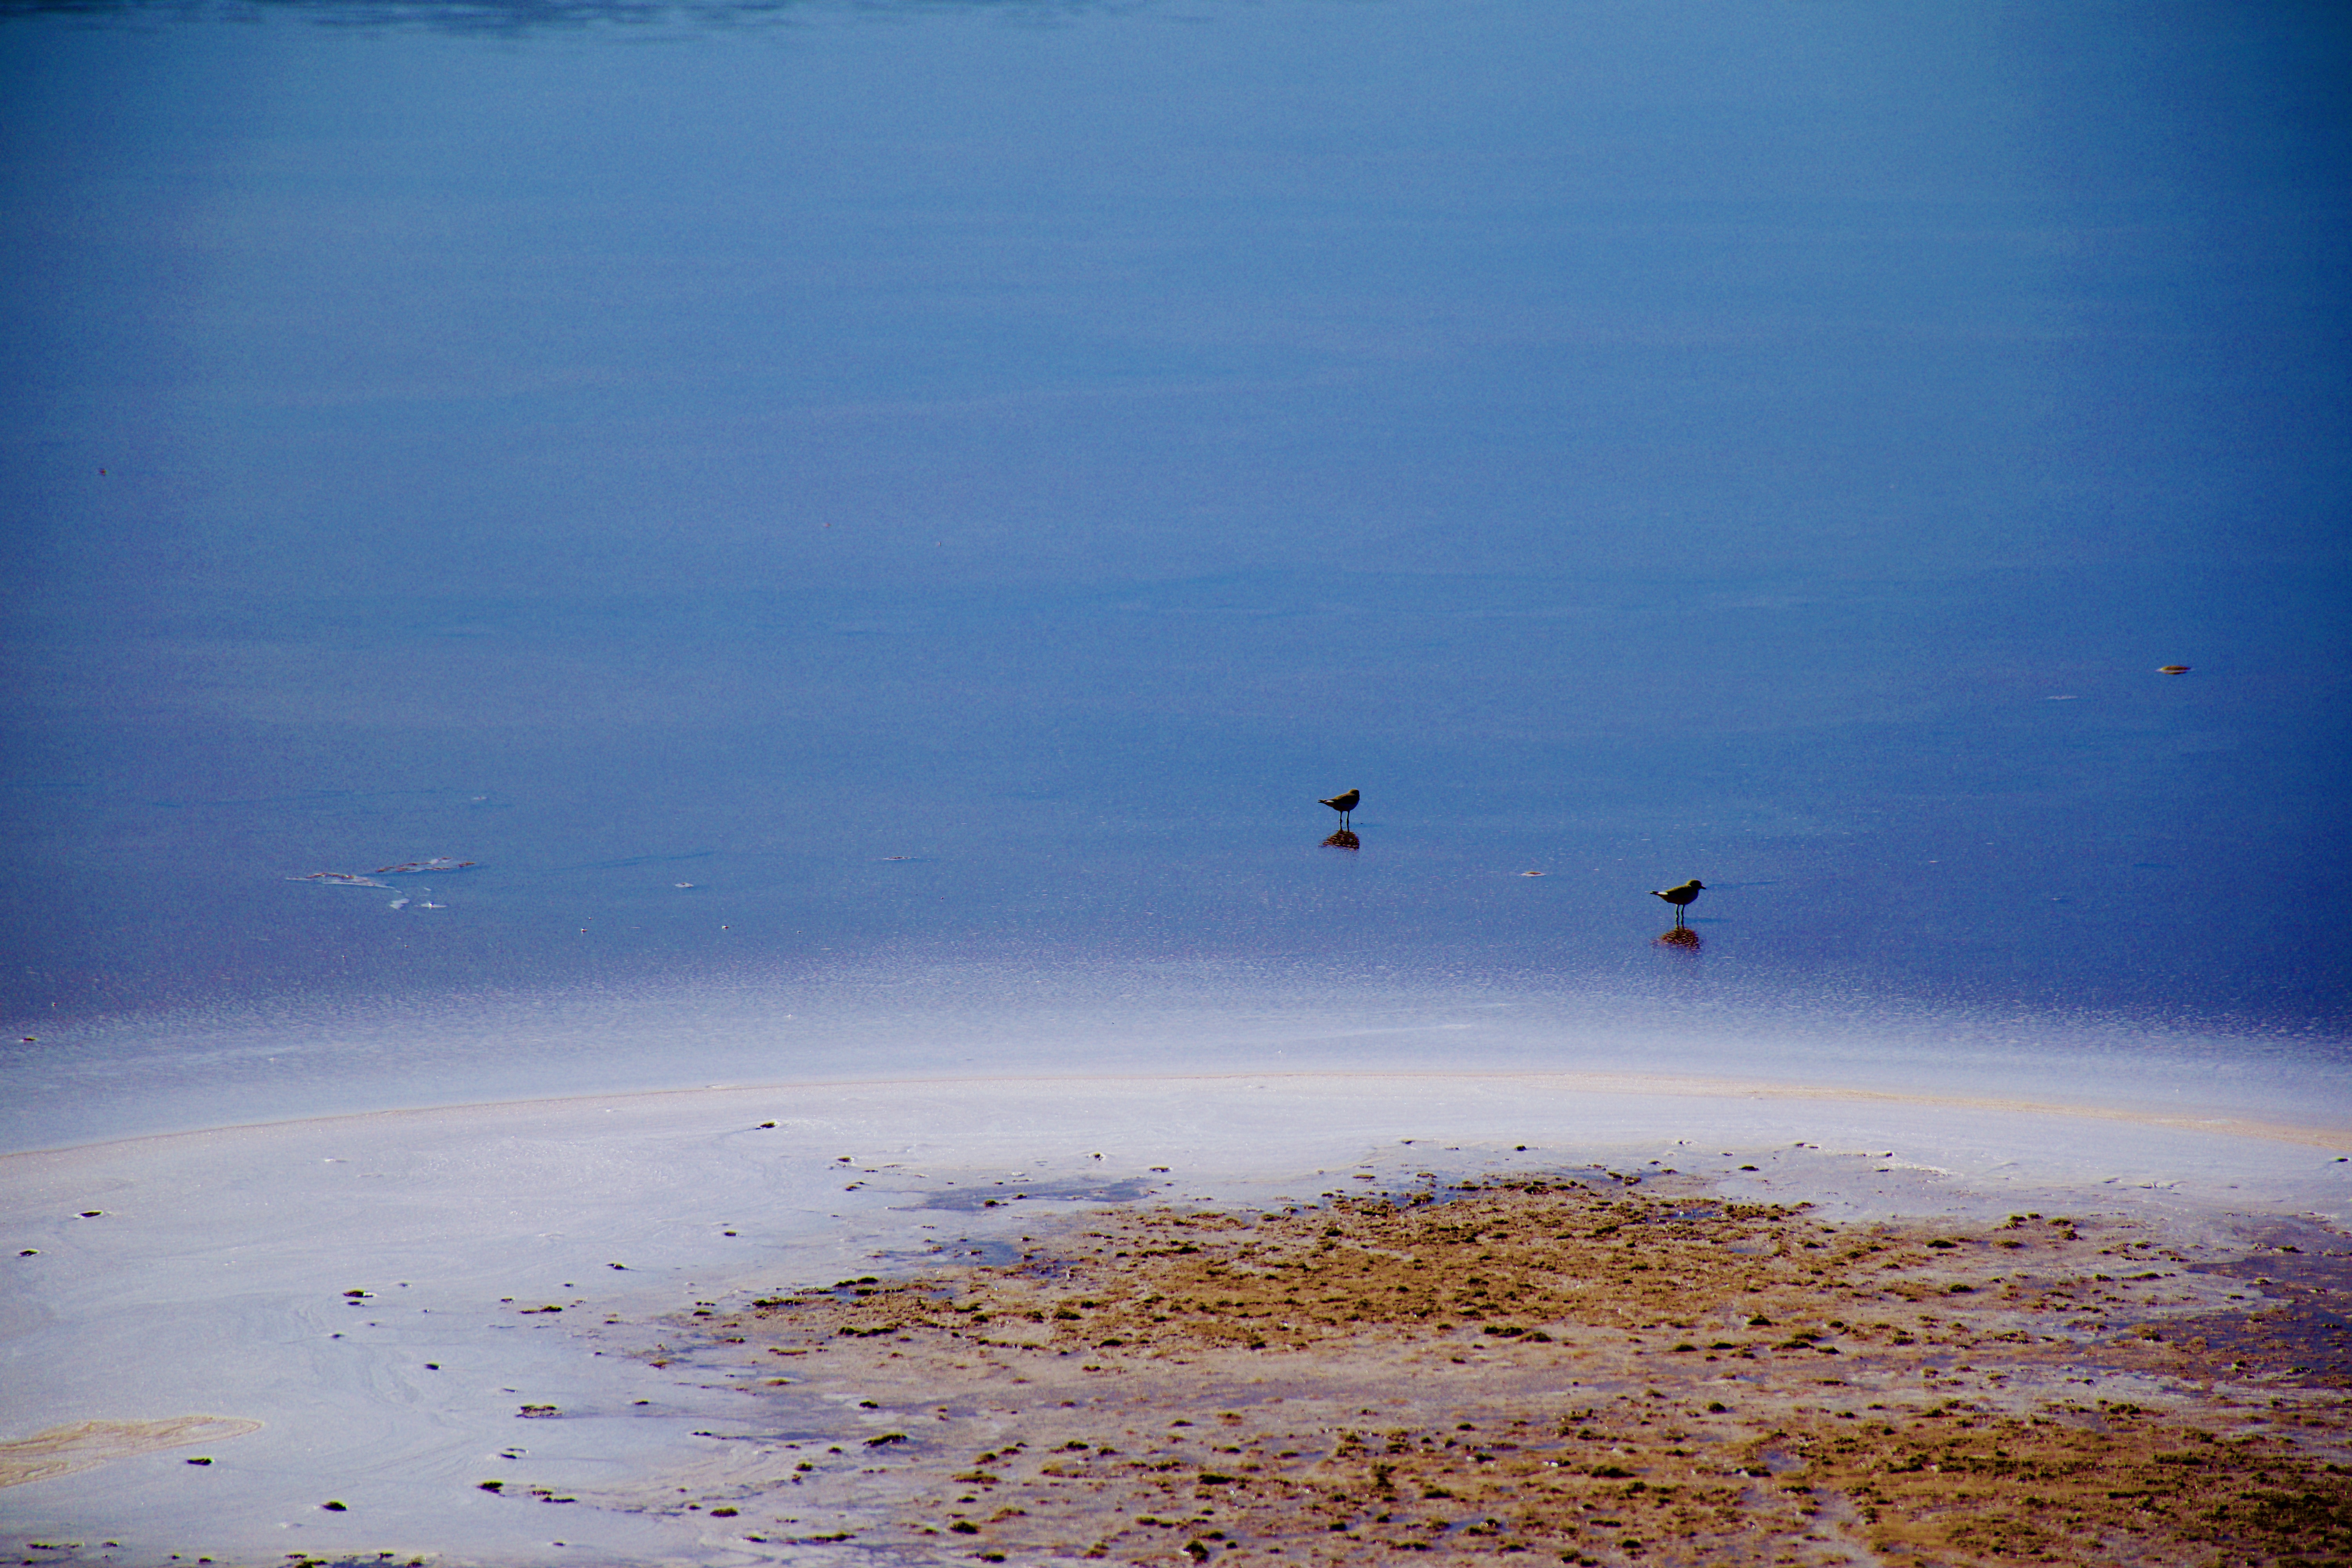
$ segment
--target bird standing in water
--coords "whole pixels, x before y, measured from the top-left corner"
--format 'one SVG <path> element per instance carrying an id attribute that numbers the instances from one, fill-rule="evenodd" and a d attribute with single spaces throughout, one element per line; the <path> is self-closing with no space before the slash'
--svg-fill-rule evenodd
<path id="1" fill-rule="evenodd" d="M 1675 923 L 1678 928 L 1685 924 L 1687 906 L 1694 901 L 1705 886 L 1699 879 L 1694 879 L 1686 883 L 1665 890 L 1652 890 L 1652 894 L 1675 906 Z"/>
<path id="2" fill-rule="evenodd" d="M 1341 814 L 1343 826 L 1347 826 L 1352 810 L 1361 798 L 1360 789 L 1351 789 L 1342 794 L 1318 802 Z"/>

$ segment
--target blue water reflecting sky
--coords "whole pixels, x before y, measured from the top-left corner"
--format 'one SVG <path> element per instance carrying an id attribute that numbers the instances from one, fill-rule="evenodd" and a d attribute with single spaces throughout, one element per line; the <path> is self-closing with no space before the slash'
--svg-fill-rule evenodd
<path id="1" fill-rule="evenodd" d="M 7 6 L 0 15 L 6 154 L 5 542 L 10 1037 L 188 1005 L 279 1004 L 937 961 L 1322 960 L 1343 967 L 1872 994 L 2341 1037 L 2345 1025 L 2346 18 L 2326 5 L 1790 5 L 1173 0 L 1117 6 Z M 1655 889 L 1697 876 L 1703 954 L 1659 951 Z M 479 864 L 366 889 L 289 882 L 436 855 Z M 1355 785 L 1360 851 L 1326 849 L 1323 795 Z"/>

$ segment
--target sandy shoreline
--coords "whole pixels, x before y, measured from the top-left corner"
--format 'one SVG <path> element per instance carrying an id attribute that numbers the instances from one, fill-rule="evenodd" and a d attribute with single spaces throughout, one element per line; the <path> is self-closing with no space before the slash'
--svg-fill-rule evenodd
<path id="1" fill-rule="evenodd" d="M 1585 1171 L 1416 1187 L 1270 1215 L 1172 1207 L 1076 1216 L 1036 1227 L 1017 1262 L 767 1296 L 738 1311 L 703 1306 L 669 1321 L 650 1357 L 723 1375 L 757 1368 L 767 1436 L 714 1437 L 712 1458 L 659 1491 L 584 1500 L 707 1521 L 705 1545 L 789 1563 L 1363 1562 L 1393 1552 L 1589 1563 L 2321 1562 L 2352 1551 L 2352 1355 L 2342 1316 L 2352 1241 L 2314 1222 L 2268 1218 L 2185 1227 L 2147 1218 L 2029 1213 L 1981 1226 L 1824 1223 L 1801 1206 L 1727 1201 L 1713 1178 Z"/>
<path id="2" fill-rule="evenodd" d="M 1538 1124 L 1555 1117 L 1564 1099 L 1822 1108 L 1832 1114 L 1880 1111 L 2058 1119 L 2119 1129 L 2247 1139 L 2332 1151 L 2352 1151 L 2352 1134 L 2332 1096 L 2305 1104 L 2182 1110 L 2135 1099 L 2103 1104 L 2055 1095 L 1906 1091 L 1821 1080 L 1549 1068 L 1386 1068 L 1352 1069 L 1281 1068 L 1183 1072 L 1071 1074 L 1003 1073 L 831 1078 L 771 1084 L 726 1083 L 477 1101 L 286 1118 L 1 1151 L 0 1161 L 80 1160 L 108 1152 L 310 1127 L 381 1124 L 426 1126 L 454 1121 L 558 1116 L 584 1108 L 723 1100 L 867 1104 L 898 1102 L 931 1110 L 941 1094 L 982 1110 L 1013 1099 L 1051 1125 L 1056 1103 L 1112 1103 L 1140 1091 L 1182 1103 L 1196 1097 L 1216 1101 L 1234 1093 L 1379 1099 L 1402 1094 L 1411 1105 L 1442 1104 L 1463 1091 L 1505 1091 Z M 984 1121 L 971 1130 L 984 1138 L 1004 1131 Z M 1349 1135 L 1347 1130 L 1318 1129 L 1317 1138 Z"/>
<path id="3" fill-rule="evenodd" d="M 1777 1478 L 1815 1426 L 1814 1458 L 1879 1426 L 1983 1434 L 1996 1418 L 2114 1423 L 2099 1400 L 2156 1412 L 2147 1454 L 2186 1452 L 2175 1427 L 2334 1443 L 2300 1414 L 2339 1398 L 2342 1230 L 2352 1204 L 2344 1134 L 2167 1110 L 2135 1113 L 1633 1075 L 1496 1072 L 978 1079 L 725 1088 L 318 1119 L 6 1158 L 0 1203 L 13 1272 L 0 1311 L 6 1443 L 24 1445 L 0 1542 L 38 1561 L 511 1564 L 1033 1561 L 1350 1560 L 1378 1549 L 1722 1562 L 1829 1551 Z M 1890 1479 L 1869 1521 L 1849 1476 L 1845 1546 L 1896 1561 L 1864 1531 L 1905 1529 Z M 1481 1205 L 1537 1205 L 1457 1246 L 1447 1236 Z M 2260 1488 L 2305 1495 L 2288 1456 L 2233 1447 L 2268 1467 Z M 193 1450 L 161 1442 L 201 1414 L 227 1426 Z M 2074 1220 L 2074 1241 L 2007 1221 L 2034 1212 Z M 1166 1468 L 1187 1452 L 1227 1481 Z"/>

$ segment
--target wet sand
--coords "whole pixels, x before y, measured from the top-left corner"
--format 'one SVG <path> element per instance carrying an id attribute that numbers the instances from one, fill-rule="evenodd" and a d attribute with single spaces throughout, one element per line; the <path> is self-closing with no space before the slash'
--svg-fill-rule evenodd
<path id="1" fill-rule="evenodd" d="M 792 1563 L 1366 1563 L 1398 1552 L 1579 1563 L 2258 1563 L 2352 1561 L 2351 1240 L 2315 1221 L 2179 1211 L 2023 1212 L 1968 1224 L 1824 1219 L 1812 1205 L 1738 1201 L 1721 1176 L 1558 1169 L 1345 1193 L 1270 1213 L 1181 1205 L 1045 1217 L 1001 1263 L 701 1304 L 638 1329 L 646 1359 L 738 1390 L 747 1407 L 700 1463 L 656 1489 L 581 1500 L 703 1523 L 706 1551 Z"/>
<path id="2" fill-rule="evenodd" d="M 227 1441 L 260 1429 L 257 1421 L 195 1415 L 166 1420 L 131 1421 L 86 1421 L 56 1426 L 18 1440 L 0 1442 L 0 1489 L 69 1474 L 118 1459 L 175 1447 Z M 209 1466 L 209 1458 L 198 1457 L 186 1462 Z"/>
<path id="3" fill-rule="evenodd" d="M 2221 1505 L 2184 1483 L 2227 1485 L 2262 1517 L 2334 1523 L 2329 1415 L 2341 1394 L 2341 1281 L 2352 1173 L 2342 1132 L 2206 1118 L 1615 1077 L 1462 1073 L 981 1079 L 723 1089 L 322 1119 L 8 1157 L 0 1220 L 14 1261 L 0 1308 L 6 1433 L 24 1466 L 0 1495 L 0 1552 L 108 1563 L 415 1561 L 441 1564 L 903 1563 L 1360 1559 L 1393 1549 L 1638 1562 L 1806 1559 L 1916 1527 L 1925 1553 L 1883 1561 L 1967 1561 L 1979 1516 L 1923 1510 L 1969 1456 L 1910 1459 L 1930 1435 L 2023 1451 L 1997 1419 L 2074 1423 L 2111 1446 L 2018 1521 L 2064 1537 L 2095 1519 L 2152 1562 L 2221 1561 L 2174 1526 Z M 195 1411 L 247 1429 L 174 1449 L 139 1442 Z M 2181 1465 L 2190 1426 L 2241 1445 Z"/>

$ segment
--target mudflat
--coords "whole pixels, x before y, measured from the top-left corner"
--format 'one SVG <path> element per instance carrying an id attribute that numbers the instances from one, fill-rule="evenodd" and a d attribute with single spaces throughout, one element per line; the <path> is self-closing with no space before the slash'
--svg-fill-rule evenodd
<path id="1" fill-rule="evenodd" d="M 2352 1562 L 2350 1240 L 2312 1221 L 2267 1217 L 2171 1226 L 2147 1215 L 2027 1213 L 1969 1226 L 1824 1222 L 1799 1205 L 1728 1201 L 1699 1178 L 1573 1172 L 1343 1196 L 1272 1215 L 1178 1208 L 1097 1212 L 1034 1226 L 1017 1261 L 695 1308 L 664 1322 L 651 1355 L 755 1383 L 744 1433 L 656 1493 L 593 1500 L 709 1521 L 709 1541 L 796 1562 L 1371 1562 L 1406 1552 L 1461 1561 L 1592 1563 L 2255 1563 Z"/>
<path id="2" fill-rule="evenodd" d="M 13 1487 L 89 1468 L 107 1462 L 168 1448 L 229 1440 L 261 1429 L 260 1422 L 201 1415 L 162 1420 L 88 1420 L 51 1427 L 20 1439 L 0 1442 L 0 1488 Z M 209 1458 L 188 1461 L 209 1466 Z"/>

